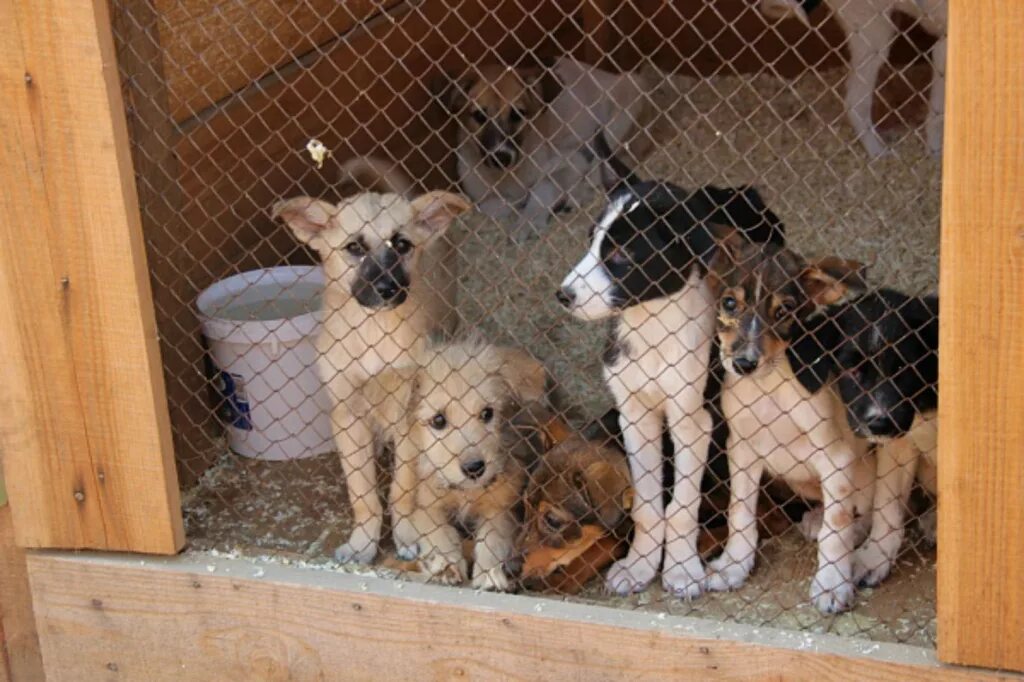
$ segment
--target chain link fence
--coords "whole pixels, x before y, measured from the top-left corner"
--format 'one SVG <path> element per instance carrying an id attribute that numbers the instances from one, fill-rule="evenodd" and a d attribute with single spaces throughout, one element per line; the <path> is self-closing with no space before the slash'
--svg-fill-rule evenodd
<path id="1" fill-rule="evenodd" d="M 938 217 L 941 123 L 944 2 L 907 17 L 862 0 L 673 3 L 405 1 L 113 0 L 115 27 L 191 548 L 492 589 L 548 593 L 605 604 L 933 646 L 934 642 L 934 417 L 936 377 Z"/>

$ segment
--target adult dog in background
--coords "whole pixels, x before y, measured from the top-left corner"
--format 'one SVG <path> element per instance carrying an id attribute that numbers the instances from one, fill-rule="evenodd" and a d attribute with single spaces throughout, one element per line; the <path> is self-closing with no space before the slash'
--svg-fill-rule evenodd
<path id="1" fill-rule="evenodd" d="M 892 14 L 897 11 L 909 15 L 924 29 L 938 38 L 930 54 L 933 68 L 929 111 L 926 123 L 926 138 L 929 151 L 938 157 L 942 147 L 945 84 L 944 79 L 947 45 L 947 0 L 825 0 L 833 10 L 848 39 L 851 72 L 846 83 L 845 104 L 849 119 L 858 137 L 870 156 L 876 157 L 886 152 L 887 147 L 873 125 L 871 111 L 880 68 L 886 61 L 896 30 Z M 794 16 L 810 27 L 808 14 L 824 0 L 760 0 L 760 9 L 765 16 L 776 19 Z"/>
<path id="2" fill-rule="evenodd" d="M 349 539 L 335 552 L 340 561 L 370 562 L 377 554 L 384 512 L 378 493 L 375 447 L 381 445 L 370 422 L 357 416 L 366 408 L 356 404 L 360 398 L 359 387 L 388 366 L 417 360 L 431 336 L 452 333 L 457 322 L 452 294 L 456 275 L 450 257 L 451 246 L 441 237 L 454 218 L 471 207 L 460 195 L 435 191 L 410 199 L 395 193 L 361 193 L 335 204 L 308 197 L 293 198 L 276 204 L 272 213 L 286 222 L 298 239 L 319 253 L 327 284 L 323 296 L 323 328 L 316 341 L 319 373 L 328 387 L 335 440 L 343 465 L 355 524 Z M 412 523 L 414 483 L 396 475 L 391 489 L 392 529 L 399 554 L 415 554 L 418 535 Z"/>
<path id="3" fill-rule="evenodd" d="M 513 237 L 520 240 L 542 233 L 554 212 L 583 206 L 592 198 L 594 189 L 601 187 L 600 163 L 590 146 L 595 136 L 602 132 L 613 152 L 636 160 L 645 146 L 641 128 L 648 122 L 652 110 L 647 95 L 651 88 L 647 78 L 637 74 L 617 75 L 562 57 L 549 67 L 515 68 L 497 64 L 477 66 L 472 74 L 450 83 L 443 100 L 458 122 L 457 156 L 459 180 L 463 191 L 483 213 L 496 219 L 517 219 Z"/>

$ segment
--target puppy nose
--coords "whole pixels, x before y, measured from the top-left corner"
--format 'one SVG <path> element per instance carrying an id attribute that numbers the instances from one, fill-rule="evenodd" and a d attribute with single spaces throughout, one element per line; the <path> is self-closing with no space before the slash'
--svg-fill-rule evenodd
<path id="1" fill-rule="evenodd" d="M 568 308 L 575 302 L 575 293 L 563 287 L 556 291 L 555 297 L 562 306 Z"/>
<path id="2" fill-rule="evenodd" d="M 378 279 L 374 284 L 374 289 L 382 299 L 387 300 L 396 296 L 400 288 L 392 278 Z"/>
<path id="3" fill-rule="evenodd" d="M 482 460 L 472 460 L 472 461 L 461 464 L 461 469 L 464 474 L 471 479 L 477 479 L 482 476 L 486 468 L 486 463 Z"/>
<path id="4" fill-rule="evenodd" d="M 742 357 L 733 357 L 733 365 L 737 373 L 745 375 L 754 371 L 757 367 L 757 361 Z"/>
<path id="5" fill-rule="evenodd" d="M 869 430 L 873 433 L 883 434 L 890 430 L 893 424 L 888 415 L 882 414 L 874 415 L 865 420 L 865 424 Z"/>
<path id="6" fill-rule="evenodd" d="M 510 166 L 514 160 L 511 151 L 504 149 L 499 149 L 494 151 L 492 155 L 495 161 L 499 166 L 506 167 Z"/>

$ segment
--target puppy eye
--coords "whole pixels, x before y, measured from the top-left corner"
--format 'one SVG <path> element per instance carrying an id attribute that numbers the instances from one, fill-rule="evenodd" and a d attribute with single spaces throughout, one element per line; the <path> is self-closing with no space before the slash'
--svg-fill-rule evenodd
<path id="1" fill-rule="evenodd" d="M 518 123 L 522 121 L 525 117 L 521 111 L 517 108 L 510 108 L 509 118 L 510 122 L 514 123 Z"/>
<path id="2" fill-rule="evenodd" d="M 484 423 L 489 423 L 492 419 L 494 415 L 494 412 L 493 408 L 488 406 L 481 411 L 479 415 L 480 420 Z"/>
<path id="3" fill-rule="evenodd" d="M 436 430 L 440 430 L 444 429 L 447 425 L 447 419 L 443 413 L 437 413 L 431 418 L 429 423 L 432 428 Z"/>
<path id="4" fill-rule="evenodd" d="M 413 248 L 413 244 L 407 239 L 400 236 L 396 236 L 391 241 L 392 248 L 400 254 L 404 255 L 410 252 Z"/>
<path id="5" fill-rule="evenodd" d="M 473 111 L 472 116 L 473 120 L 477 123 L 482 125 L 486 123 L 488 119 L 486 113 L 479 109 Z"/>
<path id="6" fill-rule="evenodd" d="M 366 251 L 362 244 L 358 242 L 353 241 L 345 245 L 344 248 L 348 253 L 356 257 L 361 257 L 365 255 Z"/>
<path id="7" fill-rule="evenodd" d="M 794 305 L 792 301 L 783 301 L 776 309 L 774 313 L 775 320 L 780 320 L 787 316 L 794 309 Z"/>
<path id="8" fill-rule="evenodd" d="M 625 265 L 629 263 L 630 259 L 627 252 L 620 248 L 616 248 L 609 253 L 608 260 L 612 263 L 618 265 Z"/>
<path id="9" fill-rule="evenodd" d="M 547 512 L 542 518 L 544 524 L 550 531 L 560 531 L 565 524 L 565 520 L 552 512 Z"/>
<path id="10" fill-rule="evenodd" d="M 734 297 L 730 296 L 727 296 L 722 299 L 721 304 L 722 309 L 728 312 L 732 312 L 736 310 L 738 303 Z"/>

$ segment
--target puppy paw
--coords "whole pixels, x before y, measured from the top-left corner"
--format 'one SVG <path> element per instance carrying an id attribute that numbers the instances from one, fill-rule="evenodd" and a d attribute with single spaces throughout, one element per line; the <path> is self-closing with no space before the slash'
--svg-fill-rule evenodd
<path id="1" fill-rule="evenodd" d="M 871 131 L 861 136 L 861 141 L 869 157 L 873 159 L 895 156 L 895 152 L 888 146 L 876 132 Z"/>
<path id="2" fill-rule="evenodd" d="M 406 561 L 414 560 L 419 554 L 420 550 L 419 545 L 420 535 L 416 528 L 410 520 L 406 519 L 400 519 L 395 522 L 392 535 L 397 555 L 399 559 Z"/>
<path id="3" fill-rule="evenodd" d="M 729 591 L 738 589 L 744 585 L 753 567 L 753 559 L 737 560 L 724 551 L 719 557 L 709 563 L 705 584 L 705 588 L 710 591 Z"/>
<path id="4" fill-rule="evenodd" d="M 506 575 L 502 566 L 498 566 L 484 571 L 477 571 L 474 569 L 475 574 L 471 582 L 472 588 L 489 591 L 509 591 L 511 587 L 510 581 Z"/>
<path id="5" fill-rule="evenodd" d="M 818 570 L 811 582 L 810 597 L 816 608 L 823 614 L 834 614 L 842 612 L 852 607 L 856 593 L 854 582 L 841 570 L 830 564 Z"/>
<path id="6" fill-rule="evenodd" d="M 428 556 L 422 563 L 424 570 L 432 581 L 446 585 L 460 585 L 465 582 L 468 571 L 466 561 L 461 558 L 455 561 L 451 560 L 440 554 L 435 553 Z"/>
<path id="7" fill-rule="evenodd" d="M 890 573 L 896 553 L 891 549 L 874 540 L 869 540 L 856 550 L 854 557 L 853 579 L 855 584 L 873 587 L 881 583 Z"/>
<path id="8" fill-rule="evenodd" d="M 664 590 L 674 596 L 688 601 L 699 597 L 702 593 L 706 577 L 706 573 L 698 557 L 693 561 L 675 564 L 664 569 L 662 575 L 662 583 Z"/>
<path id="9" fill-rule="evenodd" d="M 924 541 L 928 546 L 933 547 L 937 545 L 937 511 L 933 508 L 918 516 L 917 525 L 922 535 Z"/>
<path id="10" fill-rule="evenodd" d="M 797 527 L 802 536 L 809 541 L 816 542 L 823 522 L 823 506 L 819 505 L 806 511 L 798 523 Z"/>
<path id="11" fill-rule="evenodd" d="M 620 595 L 627 595 L 645 590 L 654 579 L 656 572 L 656 566 L 644 556 L 635 557 L 630 554 L 613 564 L 607 572 L 605 581 L 608 589 L 613 593 Z"/>
<path id="12" fill-rule="evenodd" d="M 374 539 L 362 528 L 357 527 L 351 534 L 347 542 L 338 547 L 335 552 L 335 559 L 341 563 L 369 564 L 375 559 L 378 549 L 378 542 Z"/>

